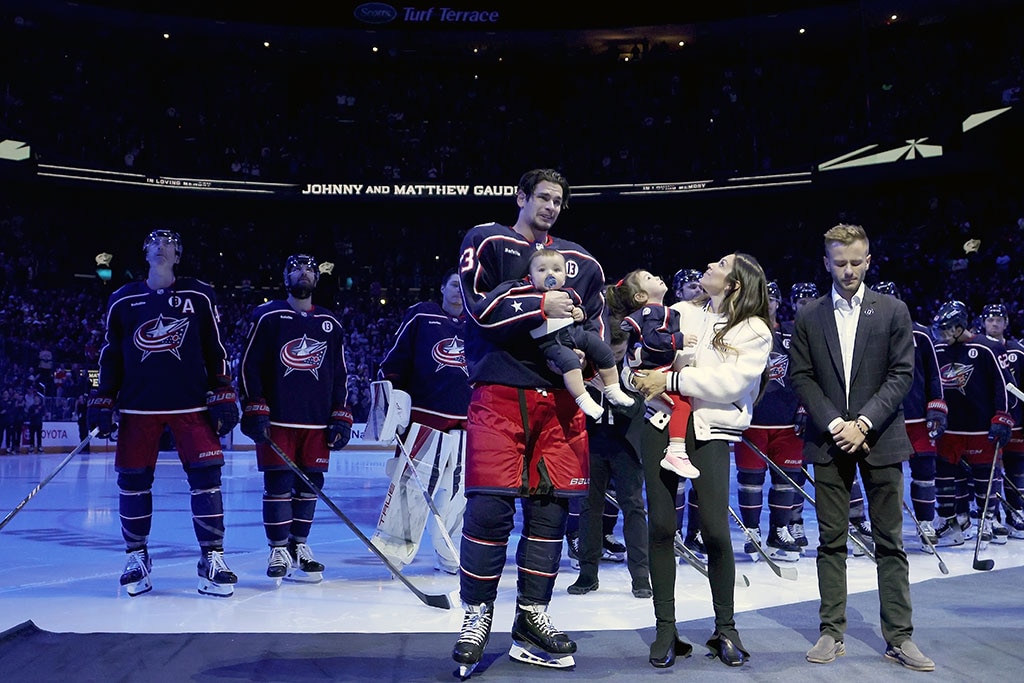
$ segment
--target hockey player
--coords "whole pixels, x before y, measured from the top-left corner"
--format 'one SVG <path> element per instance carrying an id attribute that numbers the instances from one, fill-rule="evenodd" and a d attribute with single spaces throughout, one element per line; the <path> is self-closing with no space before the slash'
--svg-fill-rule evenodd
<path id="1" fill-rule="evenodd" d="M 993 522 L 995 536 L 1005 531 L 1009 538 L 1024 539 L 1024 500 L 1019 492 L 1024 488 L 1024 432 L 1022 422 L 1024 404 L 1017 396 L 1010 396 L 1010 412 L 1015 424 L 1003 454 L 1004 475 L 1011 486 L 1004 487 L 1004 498 L 1011 508 L 1007 512 L 1006 527 L 1000 524 L 997 515 Z M 997 303 L 986 305 L 982 310 L 981 316 L 986 337 L 1004 345 L 1004 356 L 1000 359 L 1013 384 L 1019 388 L 1024 380 L 1024 346 L 1020 341 L 1006 336 L 1009 323 L 1009 316 L 1006 304 Z"/>
<path id="2" fill-rule="evenodd" d="M 680 542 L 702 559 L 706 553 L 699 529 L 700 523 L 698 496 L 692 485 L 687 493 L 686 478 L 681 478 L 676 496 L 677 524 L 678 543 Z M 704 293 L 700 283 L 704 271 L 690 268 L 677 270 L 673 278 L 673 292 L 677 301 L 688 301 Z M 684 516 L 686 526 L 685 533 L 683 529 Z"/>
<path id="3" fill-rule="evenodd" d="M 445 274 L 440 287 L 441 303 L 422 302 L 409 307 L 397 332 L 394 344 L 382 361 L 379 373 L 380 382 L 390 382 L 391 393 L 390 410 L 401 410 L 402 416 L 385 417 L 386 432 L 376 435 L 385 442 L 401 437 L 405 443 L 397 445 L 391 479 L 372 541 L 399 569 L 411 563 L 418 551 L 429 518 L 436 570 L 455 575 L 459 570 L 459 557 L 448 545 L 444 533 L 454 545 L 461 537 L 466 503 L 463 478 L 466 442 L 465 427 L 467 410 L 471 394 L 465 355 L 466 322 L 458 273 L 453 270 Z M 403 447 L 411 459 L 441 518 L 443 529 L 433 516 L 403 454 Z M 405 413 L 405 400 L 411 408 Z"/>
<path id="4" fill-rule="evenodd" d="M 907 433 L 913 448 L 909 463 L 911 477 L 910 494 L 914 514 L 926 539 L 921 537 L 922 550 L 928 553 L 937 541 L 934 527 L 935 507 L 935 495 L 936 441 L 946 429 L 948 409 L 944 397 L 933 340 L 929 329 L 916 321 L 913 325 L 913 337 L 915 349 L 914 378 L 910 389 L 903 403 L 904 416 Z M 900 293 L 895 283 L 883 280 L 872 287 L 875 291 L 899 298 Z"/>
<path id="5" fill-rule="evenodd" d="M 776 317 L 781 295 L 778 284 L 774 281 L 767 284 L 769 317 L 773 333 L 773 345 L 768 364 L 769 381 L 761 399 L 754 408 L 751 424 L 743 436 L 786 473 L 789 480 L 772 469 L 768 496 L 769 516 L 769 533 L 765 543 L 769 556 L 777 561 L 798 562 L 802 547 L 797 544 L 789 529 L 797 496 L 790 481 L 796 481 L 800 477 L 803 463 L 803 441 L 794 428 L 799 402 L 789 376 L 789 344 L 792 332 L 782 332 Z M 763 491 L 768 463 L 742 440 L 734 446 L 737 475 L 737 494 L 741 517 L 744 524 L 756 537 L 760 539 L 760 521 L 763 504 Z M 751 540 L 745 542 L 744 552 L 756 561 L 760 556 Z"/>
<path id="6" fill-rule="evenodd" d="M 580 245 L 548 234 L 569 200 L 569 184 L 558 171 L 538 168 L 523 174 L 517 189 L 518 220 L 511 227 L 492 222 L 475 226 L 465 236 L 461 245 L 460 272 L 464 301 L 469 317 L 466 344 L 467 361 L 474 389 L 467 422 L 466 509 L 461 547 L 460 597 L 467 611 L 452 655 L 465 678 L 479 662 L 489 637 L 495 600 L 516 512 L 516 498 L 520 499 L 523 523 L 516 555 L 518 572 L 517 597 L 510 656 L 519 661 L 559 668 L 573 667 L 576 643 L 552 625 L 547 612 L 559 566 L 569 497 L 587 494 L 589 461 L 585 416 L 563 384 L 561 375 L 548 366 L 541 351 L 529 333 L 545 318 L 570 318 L 574 302 L 566 292 L 521 293 L 517 284 L 526 274 L 531 253 L 540 247 L 560 250 L 568 260 L 568 285 L 580 296 L 589 327 L 604 335 L 603 272 L 599 263 Z"/>
<path id="7" fill-rule="evenodd" d="M 128 557 L 120 583 L 132 597 L 152 590 L 150 557 L 147 546 L 151 529 L 153 508 L 152 489 L 161 435 L 169 427 L 190 487 L 193 526 L 200 548 L 198 592 L 223 598 L 232 595 L 237 578 L 224 561 L 224 525 L 220 477 L 224 459 L 218 437 L 227 435 L 239 421 L 237 395 L 228 372 L 226 353 L 219 331 L 219 315 L 212 286 L 191 277 L 176 277 L 174 269 L 183 254 L 180 234 L 162 228 L 149 233 L 142 248 L 149 267 L 146 279 L 121 286 L 109 298 L 105 321 L 105 342 L 99 355 L 99 385 L 90 398 L 87 410 L 90 429 L 98 428 L 98 438 L 107 438 L 113 430 L 112 418 L 115 405 L 121 413 L 114 465 L 118 475 L 120 521 Z"/>
<path id="8" fill-rule="evenodd" d="M 271 549 L 268 561 L 267 577 L 315 584 L 322 580 L 324 565 L 315 559 L 307 543 L 318 497 L 275 452 L 270 443 L 278 446 L 317 488 L 322 488 L 329 463 L 329 451 L 342 449 L 350 440 L 353 416 L 347 404 L 347 369 L 345 364 L 342 327 L 333 313 L 311 301 L 320 276 L 316 259 L 303 253 L 287 257 L 282 275 L 288 298 L 265 303 L 252 310 L 241 363 L 242 432 L 256 443 L 256 461 L 264 483 L 262 514 L 265 534 Z"/>
<path id="9" fill-rule="evenodd" d="M 985 508 L 984 492 L 991 472 L 993 491 L 998 491 L 1002 483 L 1002 472 L 998 463 L 992 469 L 993 459 L 1008 442 L 1014 425 L 1006 389 L 1007 379 L 999 360 L 1003 352 L 1001 345 L 968 329 L 970 317 L 964 303 L 954 300 L 943 304 L 933 319 L 932 334 L 938 341 L 935 348 L 948 410 L 948 427 L 937 443 L 936 480 L 937 514 L 943 519 L 936 530 L 939 546 L 961 546 L 971 525 L 965 473 L 959 462 L 968 463 L 975 484 L 975 500 L 979 510 Z M 993 537 L 994 504 L 989 501 L 985 518 L 979 520 L 981 543 L 1007 541 L 1005 536 Z"/>

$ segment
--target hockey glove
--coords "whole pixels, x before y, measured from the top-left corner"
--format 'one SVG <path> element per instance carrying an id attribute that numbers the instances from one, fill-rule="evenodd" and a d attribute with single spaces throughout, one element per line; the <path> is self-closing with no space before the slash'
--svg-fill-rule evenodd
<path id="1" fill-rule="evenodd" d="M 994 441 L 998 448 L 1003 448 L 1009 441 L 1011 437 L 1011 431 L 1014 425 L 1012 417 L 1006 412 L 1000 411 L 995 414 L 992 419 L 988 436 L 989 440 Z"/>
<path id="2" fill-rule="evenodd" d="M 926 409 L 926 416 L 925 421 L 929 436 L 933 440 L 939 438 L 945 431 L 947 427 L 947 420 L 948 408 L 946 402 L 941 399 L 935 399 L 928 402 Z"/>
<path id="3" fill-rule="evenodd" d="M 113 430 L 113 412 L 114 400 L 109 397 L 100 396 L 94 393 L 87 401 L 87 423 L 90 431 L 94 428 L 98 428 L 97 438 L 108 438 L 111 434 Z"/>
<path id="4" fill-rule="evenodd" d="M 239 421 L 238 397 L 236 392 L 226 377 L 214 390 L 207 392 L 206 400 L 207 408 L 207 416 L 217 436 L 222 437 L 231 432 Z"/>
<path id="5" fill-rule="evenodd" d="M 805 408 L 802 405 L 798 407 L 794 420 L 794 431 L 797 436 L 801 436 L 805 432 L 808 414 Z"/>
<path id="6" fill-rule="evenodd" d="M 351 438 L 353 419 L 352 413 L 348 406 L 341 406 L 333 409 L 331 415 L 331 421 L 328 427 L 328 435 L 327 433 L 328 446 L 330 450 L 339 450 L 345 447 Z"/>
<path id="7" fill-rule="evenodd" d="M 269 407 L 263 399 L 256 398 L 245 402 L 241 419 L 241 429 L 242 433 L 252 439 L 254 443 L 261 444 L 269 441 L 270 423 L 270 412 Z"/>

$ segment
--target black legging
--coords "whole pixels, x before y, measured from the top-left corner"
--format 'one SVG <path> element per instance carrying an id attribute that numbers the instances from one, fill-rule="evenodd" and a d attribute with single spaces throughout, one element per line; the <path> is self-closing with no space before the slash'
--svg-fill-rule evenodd
<path id="1" fill-rule="evenodd" d="M 707 551 L 709 578 L 715 615 L 716 633 L 727 637 L 742 648 L 735 625 L 734 614 L 735 565 L 730 530 L 729 500 L 730 484 L 730 444 L 724 440 L 696 441 L 691 420 L 687 436 L 687 448 L 691 461 L 702 473 L 690 483 L 696 489 L 700 502 L 700 531 Z M 676 530 L 675 496 L 678 483 L 678 474 L 660 467 L 668 435 L 647 423 L 642 434 L 642 448 L 648 504 L 649 558 L 656 622 L 675 622 L 674 600 L 676 561 L 674 550 L 674 537 Z"/>

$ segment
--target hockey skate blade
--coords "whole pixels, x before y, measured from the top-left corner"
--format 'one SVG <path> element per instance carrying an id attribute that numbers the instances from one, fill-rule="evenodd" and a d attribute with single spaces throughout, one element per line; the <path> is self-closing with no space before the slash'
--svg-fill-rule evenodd
<path id="1" fill-rule="evenodd" d="M 234 590 L 233 584 L 219 584 L 201 579 L 199 583 L 198 590 L 200 594 L 216 597 L 232 597 Z"/>
<path id="2" fill-rule="evenodd" d="M 509 658 L 514 661 L 519 661 L 533 665 L 559 669 L 572 669 L 576 666 L 572 654 L 559 656 L 526 642 L 514 640 L 509 652 Z"/>
<path id="3" fill-rule="evenodd" d="M 298 583 L 316 584 L 322 582 L 323 578 L 323 572 L 307 572 L 300 570 L 293 570 L 284 576 L 284 580 L 291 582 Z"/>
<path id="4" fill-rule="evenodd" d="M 123 585 L 129 597 L 135 597 L 150 592 L 152 589 L 152 583 L 148 578 L 142 581 L 130 583 Z"/>
<path id="5" fill-rule="evenodd" d="M 464 681 L 470 678 L 473 672 L 479 664 L 479 662 L 475 662 L 470 664 L 460 664 L 456 675 L 460 680 Z"/>

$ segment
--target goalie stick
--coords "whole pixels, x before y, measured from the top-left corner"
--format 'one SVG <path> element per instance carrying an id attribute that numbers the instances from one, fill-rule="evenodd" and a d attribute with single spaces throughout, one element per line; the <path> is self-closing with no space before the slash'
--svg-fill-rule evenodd
<path id="1" fill-rule="evenodd" d="M 83 450 L 98 433 L 99 427 L 94 427 L 87 435 L 84 440 L 69 453 L 46 478 L 41 481 L 15 508 L 8 513 L 0 523 L 0 529 L 3 529 L 26 504 L 78 454 Z"/>
<path id="2" fill-rule="evenodd" d="M 785 479 L 797 492 L 803 496 L 806 501 L 816 508 L 816 504 L 815 499 L 793 480 L 778 464 L 774 462 L 746 437 L 742 437 L 743 443 L 747 446 L 769 465 L 771 469 Z M 860 547 L 870 559 L 877 564 L 877 561 L 873 552 L 869 548 L 858 532 L 851 530 L 849 534 L 852 541 Z M 808 480 L 814 485 L 815 483 L 805 468 L 802 468 Z"/>
<path id="3" fill-rule="evenodd" d="M 745 526 L 740 517 L 731 506 L 728 506 L 728 510 L 731 516 L 743 531 L 747 538 L 754 546 L 760 556 L 764 559 L 775 574 L 782 579 L 795 581 L 798 577 L 798 570 L 794 567 L 783 567 L 777 564 L 764 549 L 760 542 L 750 529 Z"/>
<path id="4" fill-rule="evenodd" d="M 426 605 L 442 609 L 451 609 L 451 602 L 447 594 L 426 594 L 409 581 L 390 561 L 337 506 L 330 497 L 311 481 L 305 473 L 284 452 L 273 440 L 268 440 L 269 447 L 277 454 L 311 491 L 315 493 L 350 529 L 387 567 L 394 576 L 398 579 Z"/>

